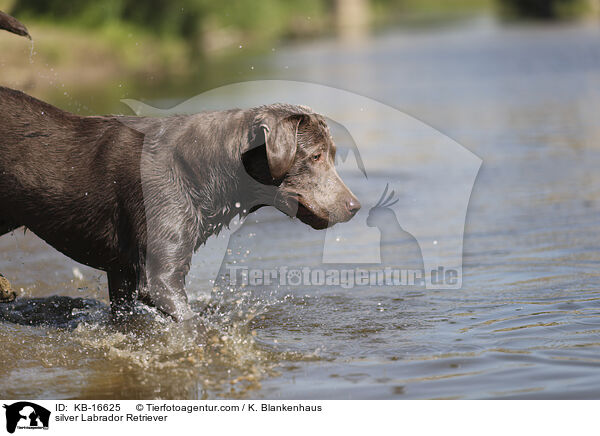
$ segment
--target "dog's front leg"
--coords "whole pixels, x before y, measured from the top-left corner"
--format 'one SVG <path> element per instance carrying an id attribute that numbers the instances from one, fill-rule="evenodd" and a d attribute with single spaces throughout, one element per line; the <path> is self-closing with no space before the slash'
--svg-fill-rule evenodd
<path id="1" fill-rule="evenodd" d="M 190 308 L 185 290 L 185 278 L 189 270 L 192 253 L 191 247 L 171 247 L 171 250 L 165 250 L 158 255 L 149 255 L 146 267 L 147 279 L 146 295 L 152 305 L 162 312 L 170 316 L 177 321 L 182 321 L 192 318 L 195 314 Z"/>
<path id="2" fill-rule="evenodd" d="M 130 315 L 133 311 L 136 293 L 136 283 L 135 274 L 131 270 L 124 268 L 118 268 L 107 272 L 109 292 L 110 301 L 112 316 L 115 321 L 120 321 Z"/>

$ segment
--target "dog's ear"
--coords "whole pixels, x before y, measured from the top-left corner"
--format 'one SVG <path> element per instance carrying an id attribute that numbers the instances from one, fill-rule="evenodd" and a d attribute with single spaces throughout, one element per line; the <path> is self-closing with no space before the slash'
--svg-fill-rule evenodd
<path id="1" fill-rule="evenodd" d="M 279 179 L 284 176 L 291 166 L 295 157 L 297 149 L 297 138 L 299 126 L 305 115 L 303 114 L 291 114 L 280 120 L 271 119 L 263 120 L 260 127 L 264 134 L 268 164 L 271 175 L 274 180 Z"/>

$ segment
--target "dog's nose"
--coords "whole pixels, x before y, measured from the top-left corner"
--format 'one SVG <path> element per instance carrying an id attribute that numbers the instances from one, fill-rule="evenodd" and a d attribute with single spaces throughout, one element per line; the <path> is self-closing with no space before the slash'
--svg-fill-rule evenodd
<path id="1" fill-rule="evenodd" d="M 355 198 L 350 198 L 346 203 L 346 207 L 349 213 L 353 216 L 360 210 L 361 206 L 360 202 Z"/>

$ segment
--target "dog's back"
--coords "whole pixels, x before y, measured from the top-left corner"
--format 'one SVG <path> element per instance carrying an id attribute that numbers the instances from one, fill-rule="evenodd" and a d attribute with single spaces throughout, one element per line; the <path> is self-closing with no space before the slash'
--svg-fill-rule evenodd
<path id="1" fill-rule="evenodd" d="M 119 234 L 114 227 L 123 224 L 116 210 L 125 210 L 137 201 L 141 204 L 141 188 L 139 184 L 139 161 L 143 139 L 141 134 L 125 126 L 113 117 L 81 117 L 63 111 L 18 91 L 0 87 L 0 226 L 9 227 L 26 226 L 58 249 L 88 265 L 103 269 L 115 255 L 116 238 L 107 236 Z M 123 196 L 127 199 L 128 204 L 123 204 Z M 71 238 L 80 241 L 75 244 Z M 50 222 L 48 216 L 54 217 Z"/>

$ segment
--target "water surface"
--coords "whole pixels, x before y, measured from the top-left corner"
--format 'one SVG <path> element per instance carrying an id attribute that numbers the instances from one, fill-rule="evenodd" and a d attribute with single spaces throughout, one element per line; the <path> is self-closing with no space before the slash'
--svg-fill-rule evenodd
<path id="1" fill-rule="evenodd" d="M 577 25 L 500 27 L 485 21 L 446 30 L 406 33 L 390 32 L 351 47 L 332 40 L 287 48 L 253 62 L 255 77 L 309 81 L 338 87 L 374 98 L 408 113 L 476 153 L 484 161 L 471 196 L 465 229 L 463 287 L 459 290 L 428 290 L 421 286 L 305 287 L 233 287 L 223 283 L 214 291 L 201 261 L 195 264 L 189 290 L 202 322 L 177 325 L 142 310 L 128 325 L 114 326 L 109 323 L 105 277 L 100 273 L 70 261 L 22 229 L 0 238 L 0 271 L 9 278 L 22 297 L 0 311 L 0 396 L 11 398 L 272 398 L 393 399 L 416 398 L 599 398 L 600 386 L 600 289 L 598 278 L 600 235 L 597 222 L 600 209 L 600 128 L 596 119 L 600 100 L 600 29 Z M 268 209 L 251 216 L 231 241 L 224 260 L 262 266 L 319 266 L 324 235 Z M 384 157 L 381 164 L 369 167 L 369 178 L 381 184 L 360 184 L 360 175 L 349 176 L 348 182 L 360 199 L 377 199 L 386 183 L 395 182 L 400 200 L 410 199 L 412 182 L 402 167 L 408 163 L 416 170 L 433 165 L 425 159 L 398 153 L 405 134 L 388 125 L 373 136 L 378 145 L 360 152 Z M 200 251 L 206 262 L 222 262 L 218 255 Z M 346 249 L 361 250 L 360 234 Z M 425 213 L 406 204 L 406 214 Z M 175 98 L 191 97 L 201 90 L 192 90 Z M 410 240 L 400 238 L 411 254 Z M 234 95 L 229 106 L 239 105 Z M 164 99 L 174 98 L 166 89 Z"/>

